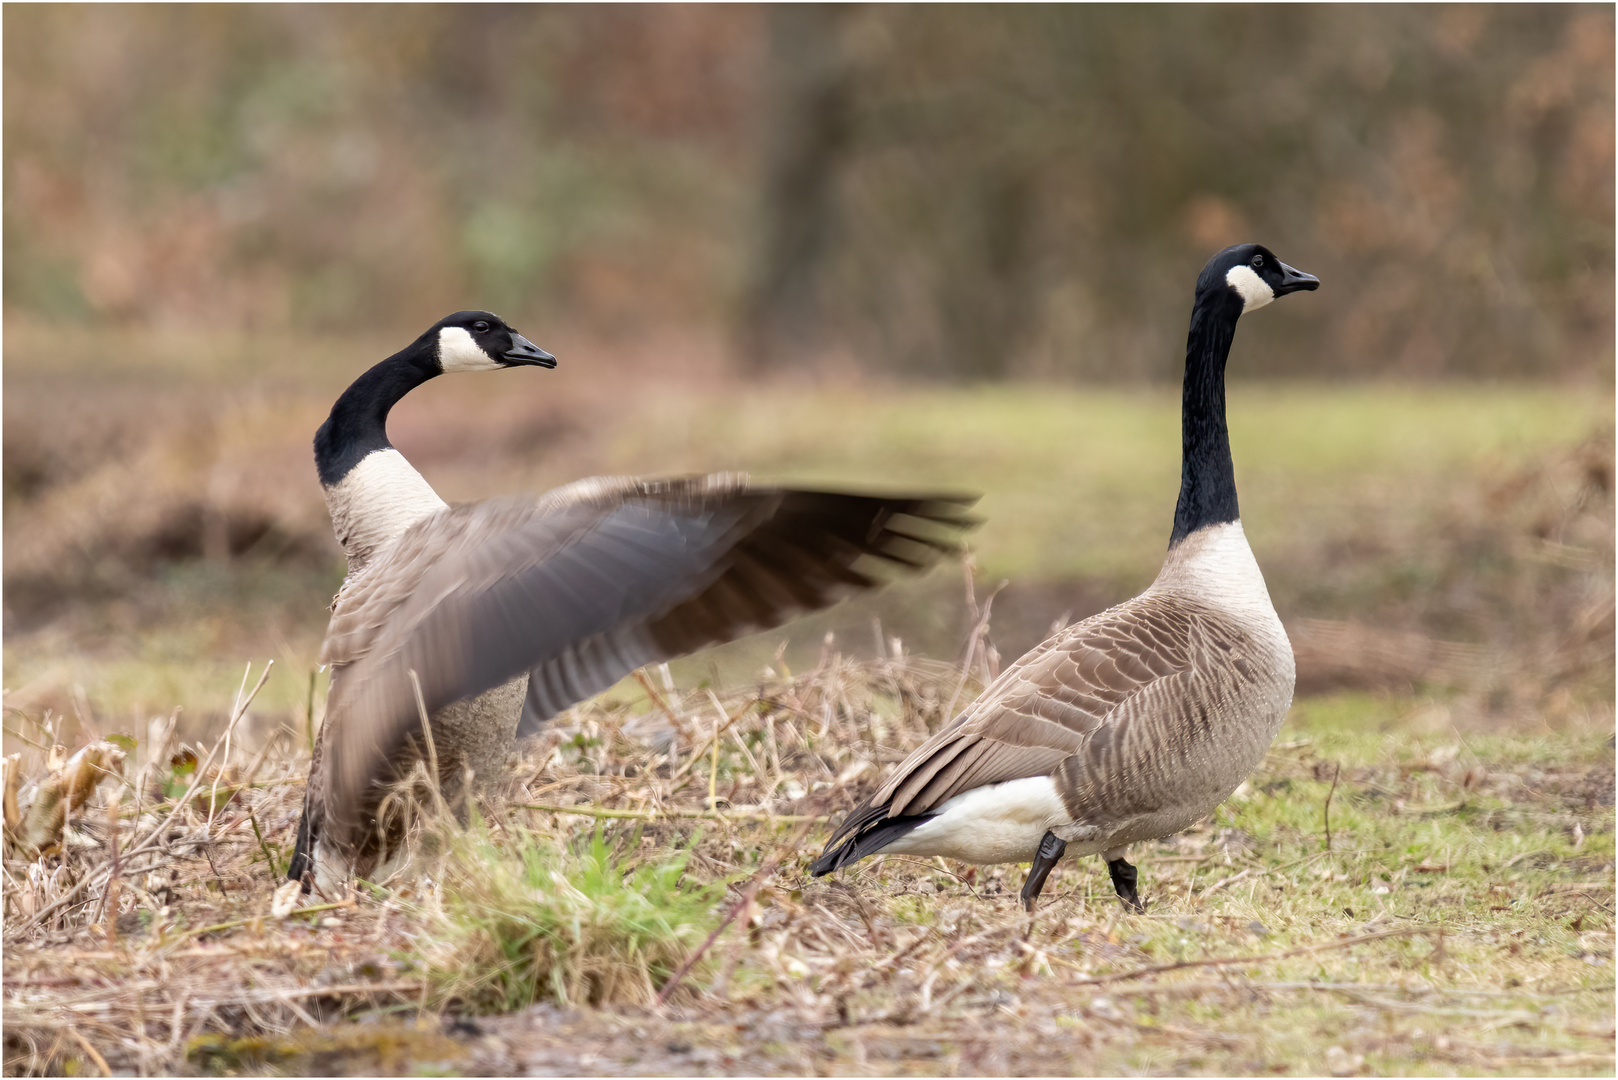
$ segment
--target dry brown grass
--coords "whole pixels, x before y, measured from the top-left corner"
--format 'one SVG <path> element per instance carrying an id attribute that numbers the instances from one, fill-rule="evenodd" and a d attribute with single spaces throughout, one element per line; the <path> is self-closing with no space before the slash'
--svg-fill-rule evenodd
<path id="1" fill-rule="evenodd" d="M 273 357 L 146 341 L 129 371 L 60 372 L 44 337 L 20 371 L 8 355 L 6 414 L 7 728 L 22 815 L 50 770 L 49 749 L 134 730 L 123 774 L 68 817 L 59 851 L 10 850 L 4 869 L 7 1071 L 919 1073 L 1610 1072 L 1612 1067 L 1612 471 L 1610 411 L 1548 392 L 1251 389 L 1238 460 L 1270 464 L 1243 491 L 1250 531 L 1298 650 L 1305 690 L 1273 754 L 1246 789 L 1193 831 L 1138 852 L 1150 913 L 1126 916 L 1088 860 L 1062 866 L 1032 921 L 1014 903 L 1023 870 L 876 858 L 833 880 L 804 877 L 828 825 L 992 672 L 1064 613 L 1078 616 L 1130 594 L 1150 575 L 1173 485 L 1175 398 L 1009 388 L 961 393 L 703 385 L 700 395 L 635 375 L 533 385 L 451 380 L 397 412 L 395 436 L 447 496 L 467 499 L 602 472 L 745 466 L 786 478 L 869 479 L 873 461 L 908 483 L 982 487 L 988 523 L 974 538 L 989 582 L 1012 577 L 967 675 L 895 650 L 949 655 L 960 637 L 960 583 L 939 574 L 914 595 L 909 625 L 847 606 L 836 647 L 817 651 L 819 621 L 777 658 L 761 639 L 693 661 L 574 710 L 515 769 L 518 785 L 466 836 L 445 822 L 423 832 L 414 873 L 384 887 L 279 917 L 270 898 L 290 846 L 320 693 L 309 672 L 339 568 L 308 468 L 307 436 L 354 363 L 340 348 L 248 385 L 207 365 L 274 371 Z M 514 936 L 488 910 L 529 918 L 549 900 L 513 869 L 526 852 L 565 877 L 585 873 L 597 829 L 620 883 L 686 859 L 676 884 L 689 897 L 723 889 L 640 961 L 626 955 L 616 916 L 559 951 L 503 952 Z M 241 659 L 275 655 L 276 670 L 225 746 Z M 527 955 L 562 980 L 489 982 Z"/>
<path id="2" fill-rule="evenodd" d="M 120 1071 L 979 1073 L 1357 1071 L 1598 1073 L 1612 1069 L 1612 799 L 1610 747 L 1601 732 L 1463 738 L 1393 701 L 1352 697 L 1302 703 L 1263 770 L 1207 823 L 1139 853 L 1150 913 L 1126 915 L 1088 859 L 1063 866 L 1033 919 L 1015 903 L 1020 867 L 977 868 L 899 857 L 869 860 L 840 878 L 809 880 L 804 872 L 832 820 L 977 686 L 961 669 L 902 657 L 855 663 L 829 649 L 810 673 L 767 672 L 751 687 L 674 689 L 654 670 L 633 700 L 622 692 L 570 711 L 519 760 L 507 797 L 489 802 L 468 836 L 445 824 L 420 845 L 412 871 L 393 882 L 276 918 L 269 897 L 291 842 L 305 761 L 298 753 L 230 754 L 218 797 L 208 756 L 177 791 L 170 747 L 139 748 L 123 786 L 107 785 L 71 820 L 60 854 L 6 863 L 5 1019 L 7 1072 Z M 563 877 L 584 894 L 685 859 L 681 887 L 728 891 L 691 923 L 678 948 L 689 964 L 673 976 L 595 979 L 597 991 L 571 997 L 539 979 L 527 1002 L 489 994 L 499 967 L 473 945 L 500 945 L 501 928 L 452 936 L 513 890 L 497 881 L 534 851 L 568 874 L 585 864 L 598 835 L 608 885 Z M 623 974 L 635 966 L 611 936 L 585 959 Z M 1332 844 L 1322 846 L 1322 805 L 1329 806 Z"/>

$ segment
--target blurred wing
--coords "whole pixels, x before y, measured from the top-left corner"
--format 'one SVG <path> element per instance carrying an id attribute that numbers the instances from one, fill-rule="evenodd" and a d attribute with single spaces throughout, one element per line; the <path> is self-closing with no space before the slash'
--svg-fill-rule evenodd
<path id="1" fill-rule="evenodd" d="M 923 569 L 944 554 L 960 551 L 962 532 L 976 522 L 965 513 L 971 499 L 909 499 L 777 489 L 747 489 L 739 480 L 708 477 L 637 496 L 668 514 L 685 514 L 707 504 L 749 503 L 755 508 L 710 565 L 679 583 L 680 600 L 669 607 L 640 606 L 635 615 L 533 668 L 519 734 L 529 735 L 554 714 L 609 687 L 637 668 L 778 625 L 799 614 L 826 607 L 854 592 L 883 584 L 893 570 Z"/>
<path id="2" fill-rule="evenodd" d="M 748 488 L 740 480 L 720 477 L 660 483 L 590 481 L 533 503 L 495 502 L 449 509 L 415 526 L 340 599 L 323 654 L 335 667 L 328 711 L 332 747 L 328 747 L 325 809 L 331 838 L 345 845 L 375 782 L 390 779 L 405 743 L 421 728 L 409 675 L 416 672 L 427 714 L 507 682 L 527 670 L 532 674 L 528 711 L 545 718 L 648 663 L 769 625 L 878 581 L 859 562 L 920 566 L 959 546 L 959 532 L 970 524 L 963 500 L 905 500 Z"/>

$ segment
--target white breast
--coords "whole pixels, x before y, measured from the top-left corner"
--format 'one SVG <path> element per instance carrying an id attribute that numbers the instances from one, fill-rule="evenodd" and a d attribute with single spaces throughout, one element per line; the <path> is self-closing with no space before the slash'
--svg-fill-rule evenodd
<path id="1" fill-rule="evenodd" d="M 324 491 L 336 537 L 348 555 L 350 576 L 354 575 L 372 558 L 416 522 L 448 507 L 397 449 L 388 448 L 368 454 L 336 484 Z"/>
<path id="2" fill-rule="evenodd" d="M 1283 633 L 1264 580 L 1239 520 L 1201 528 L 1187 536 L 1171 550 L 1149 591 L 1175 593 L 1217 608 L 1236 619 L 1250 632 L 1267 637 Z"/>

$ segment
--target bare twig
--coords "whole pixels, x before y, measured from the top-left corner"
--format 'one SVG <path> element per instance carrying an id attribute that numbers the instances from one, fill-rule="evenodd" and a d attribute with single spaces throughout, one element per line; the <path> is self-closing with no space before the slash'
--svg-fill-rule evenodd
<path id="1" fill-rule="evenodd" d="M 255 698 L 267 680 L 274 663 L 272 658 L 266 664 L 251 694 L 243 697 L 247 679 L 251 671 L 251 661 L 247 665 L 231 711 L 224 735 L 224 749 L 219 768 L 215 773 L 213 784 L 210 794 L 209 809 L 205 833 L 210 836 L 218 805 L 218 786 L 230 756 L 231 742 L 235 728 L 245 713 L 249 703 Z"/>
<path id="2" fill-rule="evenodd" d="M 412 667 L 409 674 L 424 739 L 431 790 L 433 794 L 435 807 L 440 810 L 444 809 L 447 805 L 442 793 L 438 758 L 429 715 L 426 707 L 417 672 Z"/>
<path id="3" fill-rule="evenodd" d="M 1545 886 L 1541 891 L 1541 895 L 1568 892 L 1601 891 L 1614 891 L 1614 882 L 1597 882 L 1574 882 L 1552 883 Z"/>
<path id="4" fill-rule="evenodd" d="M 694 767 L 709 755 L 709 743 L 715 744 L 732 725 L 757 703 L 755 699 L 746 701 L 733 715 L 728 716 L 724 723 L 716 728 L 708 742 L 704 744 L 701 750 L 690 755 L 685 764 L 670 778 L 667 794 L 671 796 L 681 790 L 689 782 L 688 778 Z M 720 714 L 725 716 L 725 710 L 721 707 Z"/>
<path id="5" fill-rule="evenodd" d="M 973 625 L 969 633 L 960 670 L 960 674 L 948 703 L 940 718 L 946 722 L 953 717 L 955 707 L 973 670 L 973 662 L 977 654 L 981 650 L 988 635 L 993 601 L 1008 584 L 1008 580 L 1001 580 L 985 599 L 980 609 L 975 600 L 973 574 L 975 567 L 974 561 L 969 554 L 963 561 L 967 607 L 973 619 Z"/>
<path id="6" fill-rule="evenodd" d="M 1332 782 L 1323 806 L 1323 821 L 1325 837 L 1324 851 L 1331 851 L 1331 832 L 1329 818 L 1330 806 L 1338 783 L 1341 767 L 1339 762 L 1335 762 Z"/>
<path id="7" fill-rule="evenodd" d="M 350 995 L 386 993 L 401 994 L 418 992 L 424 984 L 420 981 L 394 981 L 396 982 L 356 983 L 282 989 L 243 994 L 234 998 L 232 1003 L 263 1003 L 282 1002 L 313 997 L 340 997 Z"/>
<path id="8" fill-rule="evenodd" d="M 772 873 L 785 856 L 796 849 L 798 844 L 808 833 L 811 823 L 805 822 L 785 844 L 780 846 L 764 861 L 743 890 L 742 894 L 732 906 L 724 918 L 708 937 L 667 981 L 657 995 L 656 1003 L 659 1007 L 663 1006 L 683 979 L 725 930 L 752 901 L 765 877 Z"/>
<path id="9" fill-rule="evenodd" d="M 1252 956 L 1195 960 L 1156 965 L 1106 975 L 1075 980 L 1073 985 L 1097 985 L 1130 980 L 1182 969 L 1264 963 L 1300 955 L 1345 948 L 1387 938 L 1424 936 L 1441 933 L 1441 927 L 1413 927 L 1377 932 L 1339 941 L 1287 950 L 1277 953 Z"/>
<path id="10" fill-rule="evenodd" d="M 1134 995 L 1171 996 L 1177 995 L 1194 996 L 1214 992 L 1268 993 L 1297 992 L 1324 992 L 1399 993 L 1421 996 L 1436 996 L 1471 998 L 1502 998 L 1544 1001 L 1587 993 L 1615 993 L 1615 986 L 1577 987 L 1553 991 L 1496 990 L 1473 988 L 1421 986 L 1417 987 L 1388 984 L 1290 981 L 1276 982 L 1242 981 L 1182 982 L 1134 987 L 1119 992 Z"/>
<path id="11" fill-rule="evenodd" d="M 642 668 L 635 671 L 633 675 L 643 688 L 651 700 L 668 719 L 679 737 L 683 739 L 688 737 L 685 725 L 676 714 L 663 695 L 654 687 Z"/>
<path id="12" fill-rule="evenodd" d="M 4 735 L 15 738 L 23 743 L 44 753 L 49 753 L 50 747 L 36 741 L 11 728 L 4 728 Z"/>
<path id="13" fill-rule="evenodd" d="M 1234 875 L 1221 880 L 1203 889 L 1199 895 L 1199 899 L 1204 898 L 1221 889 L 1237 883 L 1250 877 L 1262 876 L 1270 871 L 1268 869 L 1251 867 Z"/>
<path id="14" fill-rule="evenodd" d="M 830 820 L 828 815 L 779 815 L 766 813 L 671 809 L 655 810 L 635 810 L 522 803 L 511 805 L 517 808 L 603 819 L 621 819 L 650 821 L 679 818 L 730 821 L 760 821 L 786 823 L 815 823 Z"/>
<path id="15" fill-rule="evenodd" d="M 254 811 L 249 808 L 248 817 L 261 850 L 264 854 L 272 876 L 278 879 L 283 874 L 279 863 L 266 841 Z"/>
<path id="16" fill-rule="evenodd" d="M 104 1076 L 111 1077 L 113 1073 L 106 1060 L 77 1028 L 68 1028 L 69 1032 L 80 1044 Z"/>

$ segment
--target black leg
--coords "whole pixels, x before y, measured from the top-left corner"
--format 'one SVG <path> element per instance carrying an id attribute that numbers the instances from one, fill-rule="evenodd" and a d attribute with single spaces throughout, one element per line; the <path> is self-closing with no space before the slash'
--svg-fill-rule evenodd
<path id="1" fill-rule="evenodd" d="M 1048 830 L 1042 838 L 1035 858 L 1032 863 L 1029 875 L 1021 891 L 1021 898 L 1027 911 L 1033 913 L 1035 906 L 1035 901 L 1041 892 L 1050 873 L 1065 851 L 1067 843 Z"/>
<path id="2" fill-rule="evenodd" d="M 1126 907 L 1137 913 L 1144 912 L 1144 906 L 1139 898 L 1136 887 L 1138 877 L 1136 868 L 1127 862 L 1123 857 L 1107 861 L 1107 866 L 1116 892 Z"/>

